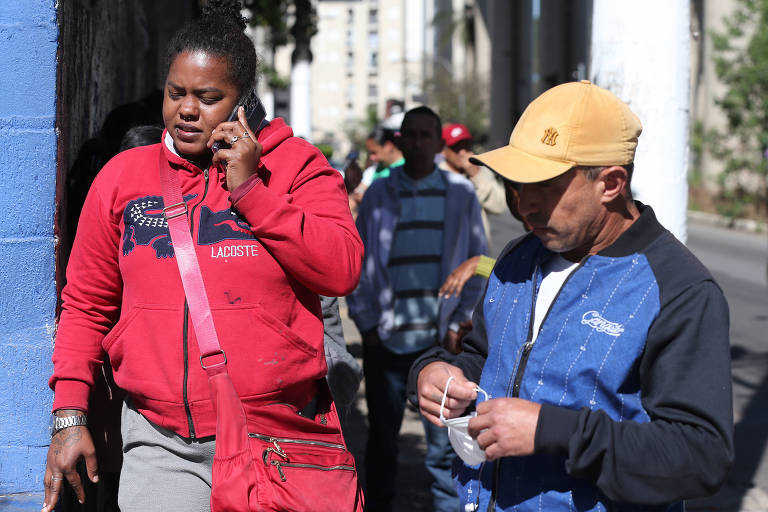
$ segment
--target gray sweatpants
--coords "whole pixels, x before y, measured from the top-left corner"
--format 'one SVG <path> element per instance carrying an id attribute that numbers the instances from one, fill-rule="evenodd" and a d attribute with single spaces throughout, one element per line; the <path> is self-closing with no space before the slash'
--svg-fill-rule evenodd
<path id="1" fill-rule="evenodd" d="M 216 441 L 211 437 L 201 441 L 183 438 L 150 422 L 127 403 L 123 405 L 121 430 L 122 434 L 124 459 L 120 479 L 118 501 L 121 512 L 141 512 L 152 511 L 175 512 L 206 512 L 210 510 L 210 498 L 212 467 Z"/>

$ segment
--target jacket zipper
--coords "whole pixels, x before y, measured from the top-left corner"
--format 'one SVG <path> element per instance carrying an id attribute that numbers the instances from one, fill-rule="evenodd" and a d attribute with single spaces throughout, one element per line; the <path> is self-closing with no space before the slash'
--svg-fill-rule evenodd
<path id="1" fill-rule="evenodd" d="M 338 470 L 355 471 L 355 467 L 346 465 L 326 466 L 304 463 L 295 463 L 285 462 L 278 460 L 271 460 L 270 464 L 277 468 L 281 481 L 285 482 L 287 479 L 282 468 L 286 467 L 307 468 L 325 471 L 333 471 Z"/>
<path id="2" fill-rule="evenodd" d="M 266 442 L 272 443 L 278 451 L 276 452 L 280 454 L 284 453 L 278 443 L 289 444 L 294 444 L 311 445 L 344 450 L 346 449 L 344 445 L 335 443 L 331 443 L 315 440 L 306 440 L 287 438 L 281 438 L 254 433 L 248 433 L 248 436 L 259 439 Z"/>
<path id="3" fill-rule="evenodd" d="M 188 322 L 189 310 L 188 303 L 185 296 L 184 308 L 183 331 L 183 363 L 184 371 L 182 392 L 185 411 L 187 419 L 190 436 L 192 439 L 196 438 L 195 430 L 188 398 L 188 384 L 189 370 L 188 347 Z M 209 179 L 209 170 L 205 168 L 204 173 L 205 184 L 204 193 L 201 199 L 197 204 L 193 206 L 189 216 L 190 220 L 190 231 L 194 240 L 194 213 L 196 209 L 205 199 L 207 194 Z"/>
<path id="4" fill-rule="evenodd" d="M 510 396 L 511 390 L 511 397 L 518 398 L 523 375 L 531 351 L 536 342 L 533 338 L 533 326 L 535 315 L 535 306 L 537 294 L 539 265 L 534 268 L 534 278 L 532 286 L 529 327 L 528 331 L 527 340 L 523 346 L 515 375 L 508 385 L 505 396 Z M 550 313 L 552 308 L 563 289 L 572 276 L 581 268 L 589 257 L 588 255 L 581 259 L 577 266 L 570 273 L 563 282 L 549 306 L 539 326 L 540 330 Z M 491 491 L 491 498 L 486 512 L 491 512 L 495 510 L 500 473 L 500 459 L 494 464 L 494 474 L 493 485 Z"/>
<path id="5" fill-rule="evenodd" d="M 355 471 L 355 467 L 346 465 L 324 466 L 307 463 L 291 463 L 288 456 L 279 443 L 319 446 L 341 450 L 347 450 L 344 445 L 336 443 L 331 443 L 315 440 L 306 440 L 287 438 L 280 438 L 254 433 L 248 433 L 249 437 L 256 438 L 272 444 L 272 446 L 266 448 L 262 454 L 262 459 L 265 466 L 270 464 L 276 468 L 282 482 L 286 482 L 286 476 L 282 468 L 286 467 L 307 468 L 325 471 L 342 470 Z M 273 459 L 269 460 L 269 453 L 274 453 L 284 460 Z"/>

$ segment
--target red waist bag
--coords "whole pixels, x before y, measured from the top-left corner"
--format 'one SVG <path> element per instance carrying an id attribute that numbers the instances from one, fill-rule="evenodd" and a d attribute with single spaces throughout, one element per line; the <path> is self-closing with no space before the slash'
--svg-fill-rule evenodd
<path id="1" fill-rule="evenodd" d="M 160 175 L 165 206 L 163 212 L 167 221 L 192 321 L 200 348 L 201 364 L 208 375 L 211 395 L 217 412 L 216 445 L 212 474 L 211 511 L 216 512 L 296 511 L 305 512 L 336 510 L 354 512 L 363 512 L 363 496 L 359 485 L 353 457 L 344 443 L 336 410 L 324 379 L 318 383 L 320 387 L 318 412 L 314 421 L 294 414 L 295 418 L 286 417 L 276 433 L 274 417 L 261 423 L 258 418 L 253 418 L 249 429 L 249 418 L 228 374 L 226 356 L 219 344 L 187 220 L 187 207 L 183 200 L 177 174 L 160 156 Z M 318 417 L 322 428 L 301 428 L 313 425 Z M 260 428 L 260 424 L 272 426 Z"/>

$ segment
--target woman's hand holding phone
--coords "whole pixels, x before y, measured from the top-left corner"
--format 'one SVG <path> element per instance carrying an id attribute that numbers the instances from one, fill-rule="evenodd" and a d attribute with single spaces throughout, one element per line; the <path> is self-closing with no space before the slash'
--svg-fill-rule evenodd
<path id="1" fill-rule="evenodd" d="M 221 142 L 226 145 L 214 153 L 212 163 L 216 164 L 225 163 L 227 186 L 230 193 L 243 183 L 255 173 L 262 151 L 262 146 L 258 141 L 255 134 L 249 127 L 243 106 L 238 108 L 237 121 L 226 121 L 218 125 L 213 131 L 207 144 L 209 148 L 216 142 Z M 237 138 L 233 142 L 233 136 Z M 231 146 L 224 149 L 227 145 Z"/>

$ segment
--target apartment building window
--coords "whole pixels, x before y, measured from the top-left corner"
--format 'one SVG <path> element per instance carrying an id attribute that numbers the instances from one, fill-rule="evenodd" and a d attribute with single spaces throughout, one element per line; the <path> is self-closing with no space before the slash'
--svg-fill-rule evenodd
<path id="1" fill-rule="evenodd" d="M 374 71 L 378 69 L 378 52 L 376 51 L 370 51 L 369 56 L 368 63 L 369 71 Z"/>
<path id="2" fill-rule="evenodd" d="M 348 73 L 353 72 L 354 68 L 354 56 L 353 52 L 348 52 L 347 55 L 347 61 L 346 65 Z"/>
<path id="3" fill-rule="evenodd" d="M 370 50 L 377 50 L 378 48 L 378 32 L 375 30 L 370 30 L 368 36 L 368 46 Z"/>
<path id="4" fill-rule="evenodd" d="M 369 24 L 372 25 L 377 25 L 378 23 L 378 9 L 374 8 L 373 8 L 369 10 Z"/>
<path id="5" fill-rule="evenodd" d="M 369 98 L 373 98 L 378 96 L 378 89 L 376 84 L 369 84 L 368 89 L 368 94 Z"/>

